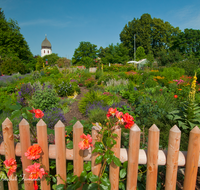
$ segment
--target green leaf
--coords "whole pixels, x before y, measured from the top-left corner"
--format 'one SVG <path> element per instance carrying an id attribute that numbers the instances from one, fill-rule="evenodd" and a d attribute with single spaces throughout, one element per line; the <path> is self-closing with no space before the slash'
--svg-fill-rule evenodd
<path id="1" fill-rule="evenodd" d="M 88 184 L 84 184 L 82 190 L 88 190 L 88 186 L 90 186 Z"/>
<path id="2" fill-rule="evenodd" d="M 73 128 L 73 126 L 67 126 L 66 128 L 65 126 L 65 132 L 66 130 L 68 135 L 72 132 Z"/>
<path id="3" fill-rule="evenodd" d="M 116 138 L 118 137 L 118 135 L 114 133 L 111 135 Z"/>
<path id="4" fill-rule="evenodd" d="M 84 168 L 86 171 L 90 171 L 91 169 L 91 162 L 87 162 L 89 163 L 84 164 Z"/>
<path id="5" fill-rule="evenodd" d="M 22 116 L 21 115 L 21 111 L 20 110 L 16 110 L 12 112 L 11 117 L 12 119 L 18 117 Z"/>
<path id="6" fill-rule="evenodd" d="M 106 161 L 107 161 L 107 162 L 109 165 L 112 161 L 114 156 L 113 155 L 109 155 Z"/>
<path id="7" fill-rule="evenodd" d="M 89 178 L 91 182 L 95 182 L 99 180 L 99 177 L 93 174 L 93 175 L 89 177 Z"/>
<path id="8" fill-rule="evenodd" d="M 16 105 L 11 105 L 8 107 L 12 110 L 20 110 L 22 107 L 17 101 Z"/>
<path id="9" fill-rule="evenodd" d="M 125 168 L 126 169 L 128 165 L 128 161 L 125 161 L 123 164 L 123 168 Z"/>
<path id="10" fill-rule="evenodd" d="M 67 143 L 66 147 L 69 149 L 73 149 L 73 141 L 69 141 L 71 142 Z"/>
<path id="11" fill-rule="evenodd" d="M 120 178 L 124 178 L 126 175 L 127 174 L 126 169 L 125 170 L 124 168 L 120 170 Z"/>
<path id="12" fill-rule="evenodd" d="M 125 190 L 125 184 L 122 182 L 120 182 L 119 185 L 119 189 Z"/>
<path id="13" fill-rule="evenodd" d="M 98 190 L 98 184 L 96 183 L 91 183 L 90 185 L 89 183 L 88 190 Z"/>
<path id="14" fill-rule="evenodd" d="M 80 181 L 76 181 L 76 183 L 75 183 L 70 187 L 73 189 L 79 189 L 77 188 L 81 187 L 82 183 Z"/>
<path id="15" fill-rule="evenodd" d="M 26 119 L 27 121 L 28 119 L 28 115 L 27 114 L 23 112 L 22 115 L 22 117 Z"/>
<path id="16" fill-rule="evenodd" d="M 98 153 L 103 153 L 103 150 L 99 147 L 95 148 L 92 152 L 93 153 L 97 152 Z"/>
<path id="17" fill-rule="evenodd" d="M 57 180 L 53 175 L 52 180 L 55 184 L 57 181 Z"/>
<path id="18" fill-rule="evenodd" d="M 0 179 L 3 180 L 8 180 L 8 178 L 6 174 L 2 171 L 0 171 Z"/>
<path id="19" fill-rule="evenodd" d="M 96 164 L 101 163 L 103 159 L 103 155 L 101 155 L 97 157 L 95 161 Z"/>
<path id="20" fill-rule="evenodd" d="M 110 182 L 108 177 L 103 177 L 101 178 L 100 179 L 101 183 L 106 186 L 108 186 L 109 185 L 110 187 Z"/>
<path id="21" fill-rule="evenodd" d="M 65 185 L 64 184 L 60 184 L 56 186 L 56 190 L 64 190 L 65 189 Z"/>
<path id="22" fill-rule="evenodd" d="M 67 168 L 67 170 L 72 170 L 73 169 L 73 165 L 70 163 L 68 163 Z"/>
<path id="23" fill-rule="evenodd" d="M 107 186 L 102 184 L 100 184 L 100 189 L 103 190 L 110 190 L 110 186 L 108 184 Z"/>
<path id="24" fill-rule="evenodd" d="M 118 158 L 115 156 L 113 156 L 113 161 L 115 164 L 116 165 L 120 167 L 121 166 L 121 162 L 120 162 L 119 158 Z"/>

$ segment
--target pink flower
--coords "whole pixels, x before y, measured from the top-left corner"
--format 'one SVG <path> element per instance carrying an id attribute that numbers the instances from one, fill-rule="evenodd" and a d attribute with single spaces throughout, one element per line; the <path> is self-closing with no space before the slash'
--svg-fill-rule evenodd
<path id="1" fill-rule="evenodd" d="M 44 170 L 44 168 L 40 168 L 40 164 L 38 163 L 34 163 L 33 165 L 27 166 L 29 167 L 24 170 L 29 173 L 30 173 L 29 178 L 29 179 L 36 180 L 39 178 L 41 179 L 43 176 L 44 175 L 46 174 Z M 34 181 L 34 189 L 37 190 L 38 188 L 37 181 Z"/>
<path id="2" fill-rule="evenodd" d="M 16 160 L 12 158 L 11 157 L 8 161 L 8 159 L 3 162 L 5 166 L 6 169 L 8 169 L 8 171 L 7 175 L 10 176 L 14 173 L 16 172 L 17 166 Z"/>
<path id="3" fill-rule="evenodd" d="M 83 133 L 80 137 L 84 140 L 82 141 L 78 144 L 79 148 L 83 150 L 88 149 L 88 148 L 93 146 L 92 142 L 92 138 L 91 135 L 87 134 L 87 136 Z"/>

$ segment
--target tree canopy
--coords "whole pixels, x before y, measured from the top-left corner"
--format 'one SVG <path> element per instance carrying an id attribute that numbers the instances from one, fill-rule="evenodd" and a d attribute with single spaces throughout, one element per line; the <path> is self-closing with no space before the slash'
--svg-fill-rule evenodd
<path id="1" fill-rule="evenodd" d="M 79 47 L 76 49 L 75 50 L 74 54 L 72 58 L 72 64 L 75 65 L 82 65 L 89 64 L 90 61 L 92 63 L 91 59 L 92 60 L 93 60 L 97 58 L 98 57 L 97 53 L 98 53 L 97 45 L 91 44 L 90 42 L 86 42 L 82 41 L 81 43 L 80 41 Z"/>
<path id="2" fill-rule="evenodd" d="M 128 53 L 129 53 L 128 49 L 121 43 L 117 43 L 116 45 L 110 44 L 109 47 L 103 48 L 104 47 L 100 47 L 99 52 L 99 57 L 101 58 L 101 62 L 104 64 L 114 63 L 118 63 L 125 64 L 128 60 L 129 62 L 129 57 Z"/>
<path id="3" fill-rule="evenodd" d="M 164 49 L 166 50 L 170 48 L 173 44 L 173 42 L 176 38 L 176 37 L 180 32 L 179 28 L 178 27 L 174 28 L 169 22 L 165 22 L 162 20 L 158 18 L 151 18 L 151 14 L 143 14 L 140 19 L 136 18 L 129 22 L 125 26 L 120 34 L 120 39 L 124 46 L 128 48 L 129 52 L 129 56 L 133 58 L 134 56 L 134 33 L 136 37 L 136 48 L 140 46 L 144 48 L 146 54 L 150 54 L 148 53 L 152 51 L 155 56 L 159 50 L 160 51 Z"/>
<path id="4" fill-rule="evenodd" d="M 22 60 L 28 60 L 33 57 L 32 53 L 31 53 L 28 45 L 23 36 L 20 32 L 20 28 L 18 25 L 17 21 L 10 19 L 7 21 L 5 17 L 4 13 L 0 7 L 0 53 L 1 57 L 11 57 L 15 56 Z"/>

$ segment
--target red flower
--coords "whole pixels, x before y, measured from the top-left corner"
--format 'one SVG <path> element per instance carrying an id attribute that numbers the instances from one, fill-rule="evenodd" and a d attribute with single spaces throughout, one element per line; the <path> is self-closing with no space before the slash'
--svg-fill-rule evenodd
<path id="1" fill-rule="evenodd" d="M 16 172 L 17 166 L 16 160 L 12 158 L 11 157 L 8 161 L 8 159 L 3 162 L 6 168 L 7 170 L 8 168 L 8 172 L 7 175 L 10 176 L 15 172 Z"/>
<path id="2" fill-rule="evenodd" d="M 164 90 L 162 89 L 158 90 L 160 91 Z"/>
<path id="3" fill-rule="evenodd" d="M 40 109 L 34 109 L 34 107 L 31 111 L 30 109 L 29 112 L 34 113 L 35 113 L 35 117 L 37 118 L 41 118 L 45 115 L 44 114 Z"/>
<path id="4" fill-rule="evenodd" d="M 36 144 L 32 146 L 31 145 L 28 149 L 26 153 L 25 151 L 25 155 L 28 159 L 33 160 L 40 158 L 40 155 L 39 155 L 42 151 L 41 147 L 37 144 Z"/>
<path id="5" fill-rule="evenodd" d="M 178 98 L 178 95 L 174 95 L 174 98 Z"/>
<path id="6" fill-rule="evenodd" d="M 114 115 L 118 112 L 116 108 L 115 109 L 111 108 L 109 108 L 107 115 L 106 113 L 108 119 L 110 116 L 116 116 Z"/>
<path id="7" fill-rule="evenodd" d="M 29 173 L 30 173 L 29 178 L 29 179 L 36 180 L 39 178 L 41 179 L 43 176 L 44 175 L 46 174 L 44 170 L 44 168 L 40 168 L 40 164 L 38 163 L 34 163 L 33 165 L 27 166 L 29 167 L 24 170 Z M 34 181 L 34 189 L 37 190 L 38 188 L 37 181 Z"/>
<path id="8" fill-rule="evenodd" d="M 83 150 L 88 149 L 88 148 L 93 146 L 92 142 L 92 138 L 88 133 L 87 136 L 83 133 L 80 137 L 85 140 L 82 141 L 78 144 L 79 148 Z"/>
<path id="9" fill-rule="evenodd" d="M 126 128 L 130 129 L 134 123 L 133 119 L 134 121 L 134 118 L 132 116 L 127 113 L 122 116 L 125 124 L 125 128 Z"/>

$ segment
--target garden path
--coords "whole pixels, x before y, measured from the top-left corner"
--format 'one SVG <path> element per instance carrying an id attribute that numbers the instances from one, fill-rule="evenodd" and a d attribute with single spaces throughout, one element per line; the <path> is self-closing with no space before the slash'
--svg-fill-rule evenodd
<path id="1" fill-rule="evenodd" d="M 66 120 L 66 126 L 70 125 L 69 121 L 70 122 L 73 118 L 74 117 L 76 117 L 78 121 L 79 120 L 85 120 L 88 118 L 86 117 L 82 114 L 80 113 L 78 108 L 78 104 L 80 100 L 84 95 L 86 93 L 89 91 L 86 87 L 80 87 L 81 93 L 78 95 L 77 96 L 75 100 L 76 100 L 70 107 L 70 111 L 64 115 Z"/>

